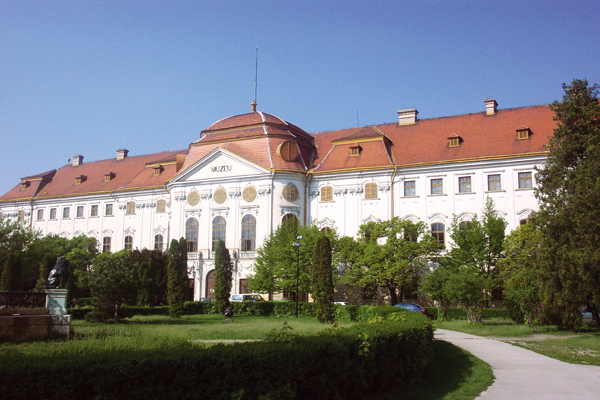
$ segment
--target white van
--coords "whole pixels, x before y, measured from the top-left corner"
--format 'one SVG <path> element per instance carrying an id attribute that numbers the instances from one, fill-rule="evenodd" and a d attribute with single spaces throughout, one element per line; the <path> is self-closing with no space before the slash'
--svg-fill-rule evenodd
<path id="1" fill-rule="evenodd" d="M 232 294 L 230 301 L 233 302 L 251 301 L 254 302 L 260 301 L 264 301 L 264 299 L 258 294 L 234 294 L 233 296 Z"/>

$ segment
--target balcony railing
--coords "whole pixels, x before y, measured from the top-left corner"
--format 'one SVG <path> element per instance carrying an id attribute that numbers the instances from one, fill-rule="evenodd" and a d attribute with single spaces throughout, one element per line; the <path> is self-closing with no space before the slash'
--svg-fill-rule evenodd
<path id="1" fill-rule="evenodd" d="M 46 308 L 46 293 L 30 292 L 0 292 L 0 308 Z"/>

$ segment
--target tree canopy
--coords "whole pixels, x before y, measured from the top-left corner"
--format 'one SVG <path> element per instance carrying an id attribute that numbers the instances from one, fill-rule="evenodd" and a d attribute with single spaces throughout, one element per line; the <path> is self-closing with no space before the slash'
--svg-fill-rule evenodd
<path id="1" fill-rule="evenodd" d="M 223 240 L 219 240 L 217 243 L 217 247 L 215 253 L 215 285 L 214 290 L 215 308 L 219 314 L 223 314 L 226 309 L 230 307 L 230 298 L 232 283 L 232 274 L 233 264 L 232 264 L 229 250 L 227 249 Z"/>
<path id="2" fill-rule="evenodd" d="M 573 317 L 583 305 L 588 305 L 597 319 L 600 302 L 600 202 L 600 104 L 598 98 L 598 85 L 589 85 L 587 80 L 576 79 L 569 85 L 563 84 L 564 94 L 562 102 L 556 101 L 551 105 L 557 126 L 548 144 L 549 154 L 546 162 L 536 175 L 538 186 L 536 193 L 540 206 L 536 219 L 541 231 L 540 265 L 548 291 L 547 302 L 561 314 L 565 326 L 572 330 L 576 321 Z"/>
<path id="3" fill-rule="evenodd" d="M 339 239 L 336 248 L 336 262 L 340 267 L 341 282 L 347 285 L 369 290 L 385 287 L 389 292 L 390 304 L 395 304 L 403 297 L 402 288 L 417 283 L 431 258 L 435 257 L 442 247 L 430 233 L 426 225 L 422 222 L 415 223 L 396 217 L 388 221 L 370 222 L 360 227 L 357 239 L 346 237 Z"/>

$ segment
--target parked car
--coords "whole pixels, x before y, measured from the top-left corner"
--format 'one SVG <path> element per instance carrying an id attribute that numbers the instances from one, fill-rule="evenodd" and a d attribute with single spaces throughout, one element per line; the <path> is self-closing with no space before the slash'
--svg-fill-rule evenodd
<path id="1" fill-rule="evenodd" d="M 339 302 L 335 302 L 332 304 L 339 305 L 351 305 L 351 303 L 342 301 L 337 301 Z"/>
<path id="2" fill-rule="evenodd" d="M 593 323 L 593 317 L 591 311 L 587 308 L 582 308 L 580 311 L 582 315 L 582 318 L 584 322 Z"/>
<path id="3" fill-rule="evenodd" d="M 230 300 L 233 302 L 237 302 L 248 301 L 257 302 L 264 301 L 264 299 L 258 294 L 236 294 L 232 295 Z"/>
<path id="4" fill-rule="evenodd" d="M 202 302 L 209 302 L 214 301 L 214 298 L 212 297 L 203 297 L 199 298 L 199 301 Z"/>
<path id="5" fill-rule="evenodd" d="M 414 303 L 406 303 L 402 302 L 404 303 L 400 303 L 393 305 L 396 307 L 400 307 L 409 311 L 414 312 L 420 312 L 424 314 L 425 313 L 425 309 Z"/>

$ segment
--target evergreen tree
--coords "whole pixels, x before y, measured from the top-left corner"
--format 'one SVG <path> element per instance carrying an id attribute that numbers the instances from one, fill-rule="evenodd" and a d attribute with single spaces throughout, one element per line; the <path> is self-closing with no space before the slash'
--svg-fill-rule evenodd
<path id="1" fill-rule="evenodd" d="M 169 311 L 170 316 L 174 318 L 179 318 L 183 313 L 183 309 L 187 291 L 187 241 L 182 237 L 179 241 L 173 239 L 169 248 L 168 279 Z"/>
<path id="2" fill-rule="evenodd" d="M 312 289 L 312 295 L 317 304 L 317 319 L 321 322 L 332 322 L 334 318 L 333 311 L 333 303 L 334 289 L 333 278 L 332 255 L 332 250 L 330 240 L 326 235 L 322 234 L 317 240 L 315 247 L 313 258 Z"/>
<path id="3" fill-rule="evenodd" d="M 40 269 L 39 277 L 36 285 L 35 292 L 45 292 L 45 287 L 48 283 L 48 278 L 51 271 L 55 264 L 56 264 L 57 258 L 56 258 L 50 254 L 46 254 L 43 259 Z"/>
<path id="4" fill-rule="evenodd" d="M 138 272 L 139 281 L 137 302 L 138 306 L 154 306 L 154 294 L 153 275 L 151 265 L 153 264 L 153 260 L 151 259 L 148 261 L 144 261 L 139 263 Z"/>
<path id="5" fill-rule="evenodd" d="M 0 282 L 0 290 L 5 291 L 17 291 L 18 279 L 18 275 L 20 268 L 20 262 L 19 258 L 16 254 L 12 253 L 8 255 L 8 256 L 4 265 Z"/>
<path id="6" fill-rule="evenodd" d="M 598 85 L 589 86 L 588 80 L 574 80 L 570 85 L 562 84 L 565 92 L 562 102 L 555 101 L 551 106 L 557 126 L 549 142 L 549 154 L 545 165 L 538 171 L 536 195 L 540 204 L 540 209 L 535 222 L 541 226 L 540 265 L 545 282 L 545 298 L 547 305 L 552 307 L 561 315 L 564 326 L 572 331 L 579 322 L 578 311 L 582 306 L 588 306 L 597 322 L 600 303 L 600 189 L 600 105 L 598 97 Z"/>
<path id="7" fill-rule="evenodd" d="M 226 248 L 223 240 L 219 240 L 217 243 L 217 247 L 215 253 L 215 285 L 214 289 L 215 301 L 215 308 L 218 313 L 223 314 L 226 309 L 230 307 L 230 295 L 232 283 L 232 271 L 233 265 L 230 258 L 229 250 Z"/>

